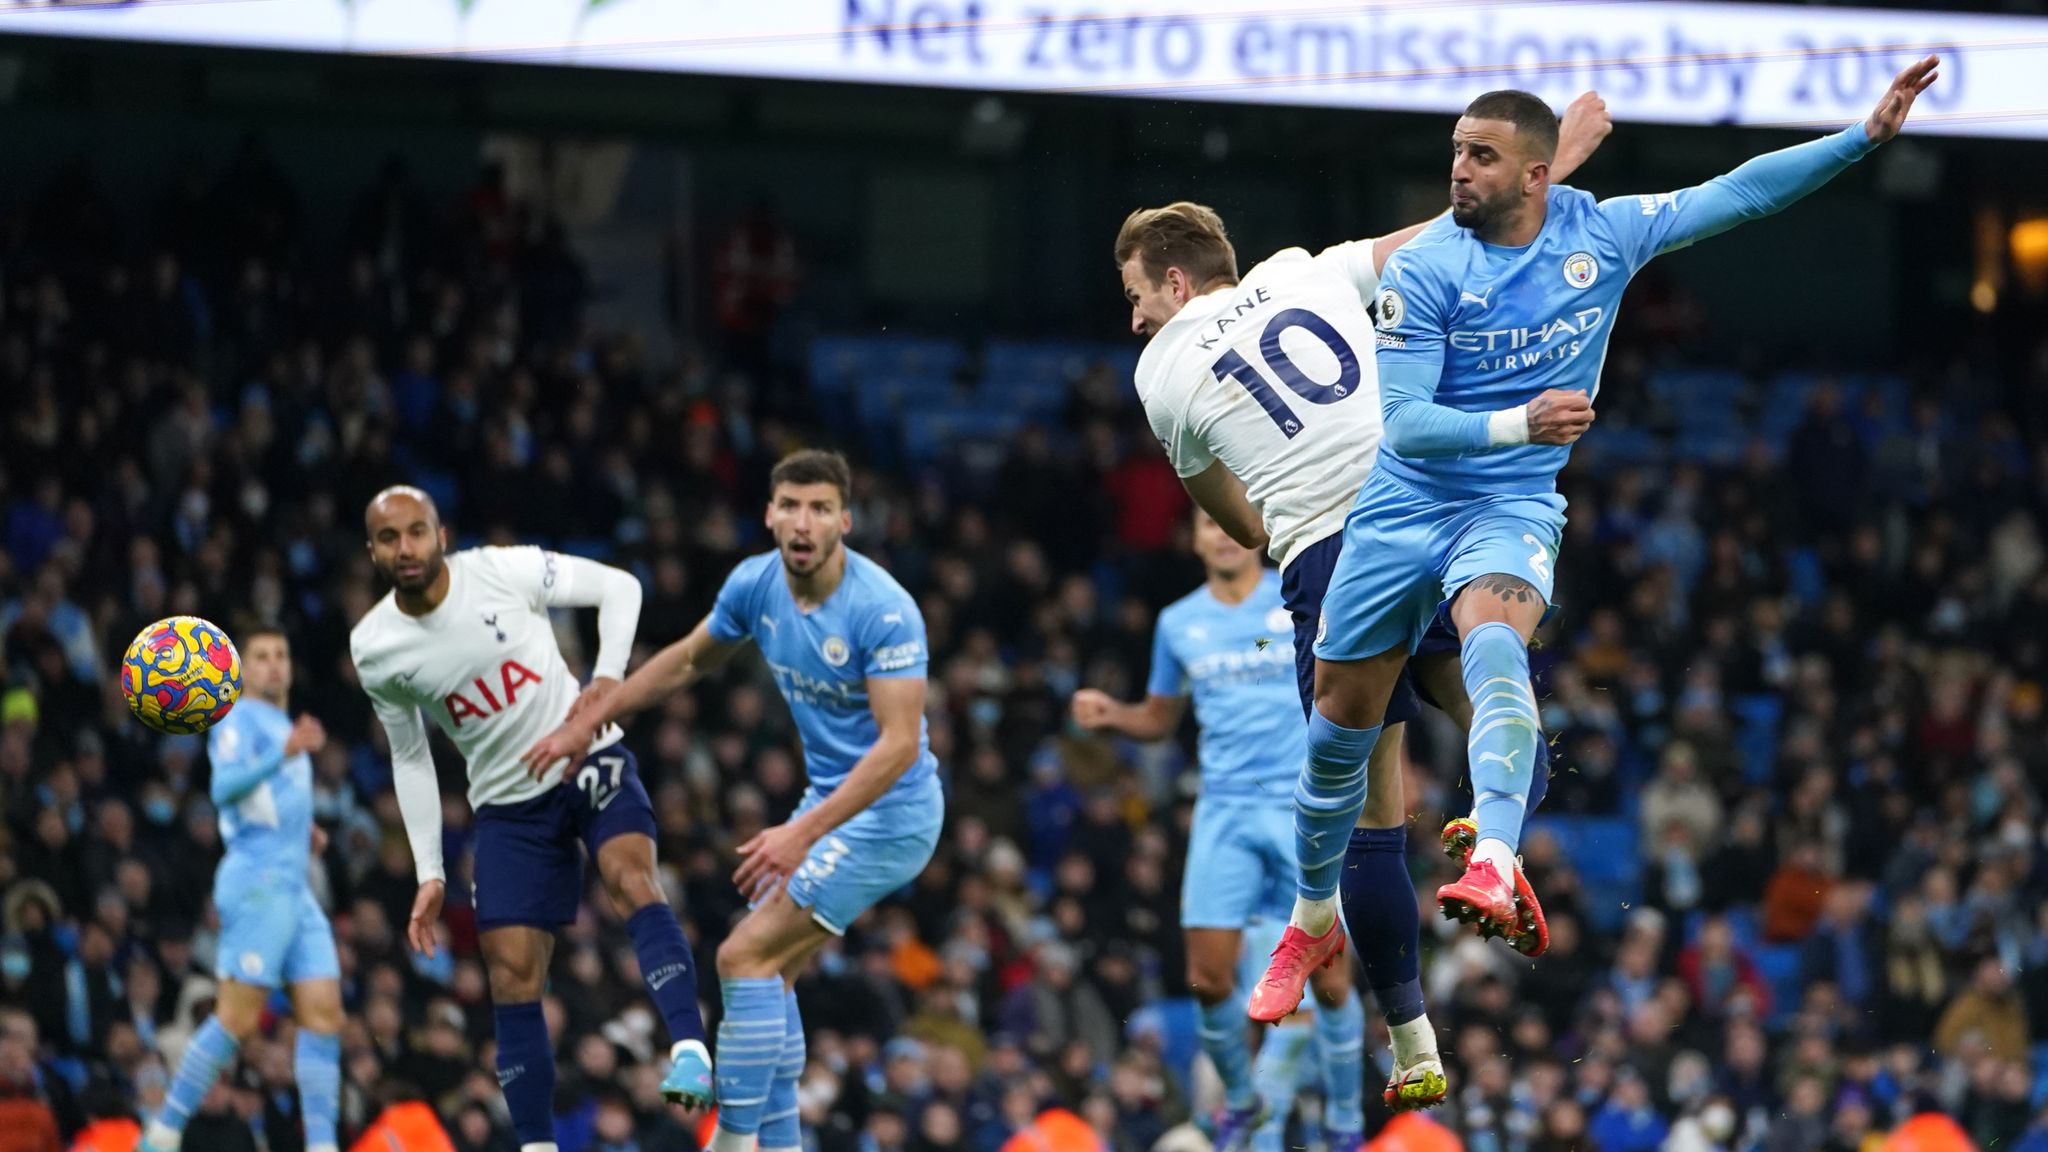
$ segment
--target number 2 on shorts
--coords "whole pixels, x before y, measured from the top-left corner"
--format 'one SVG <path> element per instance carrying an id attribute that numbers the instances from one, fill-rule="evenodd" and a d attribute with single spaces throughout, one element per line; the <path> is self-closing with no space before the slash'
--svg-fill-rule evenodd
<path id="1" fill-rule="evenodd" d="M 1533 572 L 1547 585 L 1552 579 L 1549 561 L 1549 553 L 1545 544 L 1532 534 L 1525 534 L 1522 538 L 1524 542 L 1533 546 L 1535 550 L 1528 559 L 1528 563 Z"/>

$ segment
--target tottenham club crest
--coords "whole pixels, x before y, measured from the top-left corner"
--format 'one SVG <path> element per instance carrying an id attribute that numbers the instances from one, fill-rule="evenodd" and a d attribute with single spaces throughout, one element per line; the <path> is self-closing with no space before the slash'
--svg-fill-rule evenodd
<path id="1" fill-rule="evenodd" d="M 1392 332 L 1400 326 L 1405 318 L 1405 302 L 1396 289 L 1389 287 L 1382 290 L 1376 301 L 1376 317 L 1377 327 L 1383 332 Z"/>
<path id="2" fill-rule="evenodd" d="M 1566 258 L 1563 264 L 1563 275 L 1567 284 L 1576 289 L 1582 290 L 1591 286 L 1598 278 L 1599 267 L 1593 255 L 1587 252 L 1581 251 L 1572 254 Z"/>
<path id="3" fill-rule="evenodd" d="M 850 649 L 846 641 L 841 637 L 834 635 L 826 638 L 821 645 L 821 654 L 824 661 L 829 665 L 836 668 L 844 666 L 850 658 Z"/>

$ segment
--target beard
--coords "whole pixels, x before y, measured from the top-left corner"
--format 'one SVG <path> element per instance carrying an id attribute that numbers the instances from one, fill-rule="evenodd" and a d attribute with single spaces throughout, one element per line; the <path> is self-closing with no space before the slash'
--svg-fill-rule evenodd
<path id="1" fill-rule="evenodd" d="M 379 574 L 396 589 L 410 593 L 420 591 L 432 586 L 439 576 L 445 563 L 445 557 L 439 553 L 422 562 L 417 574 L 409 578 L 401 576 L 396 566 L 379 570 Z"/>
<path id="2" fill-rule="evenodd" d="M 1470 230 L 1480 229 L 1495 221 L 1512 208 L 1514 200 L 1513 189 L 1490 198 L 1476 198 L 1469 203 L 1461 206 L 1454 202 L 1451 209 L 1452 219 L 1457 226 Z"/>

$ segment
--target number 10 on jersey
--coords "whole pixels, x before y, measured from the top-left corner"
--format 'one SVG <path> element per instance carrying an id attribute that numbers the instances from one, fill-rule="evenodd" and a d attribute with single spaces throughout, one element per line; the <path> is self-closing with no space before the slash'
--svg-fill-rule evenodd
<path id="1" fill-rule="evenodd" d="M 1356 352 L 1335 328 L 1315 312 L 1297 308 L 1280 311 L 1269 322 L 1260 337 L 1260 352 L 1267 365 L 1292 392 L 1309 402 L 1326 406 L 1357 392 L 1362 376 Z M 1293 439 L 1302 429 L 1294 410 L 1255 367 L 1235 350 L 1227 350 L 1217 361 L 1213 370 L 1219 379 L 1231 379 L 1247 390 L 1286 438 Z M 1336 381 L 1327 385 L 1316 382 L 1300 369 L 1283 348 L 1280 337 L 1290 328 L 1299 328 L 1320 340 L 1335 358 L 1340 370 Z"/>

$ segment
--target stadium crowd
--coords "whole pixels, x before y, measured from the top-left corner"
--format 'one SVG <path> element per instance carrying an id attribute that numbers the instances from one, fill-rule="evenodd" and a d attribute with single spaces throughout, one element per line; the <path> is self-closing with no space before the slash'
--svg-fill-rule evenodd
<path id="1" fill-rule="evenodd" d="M 544 542 L 627 566 L 644 580 L 643 649 L 686 632 L 735 560 L 761 547 L 767 466 L 789 446 L 836 440 L 809 415 L 800 358 L 759 349 L 794 285 L 792 261 L 726 261 L 720 316 L 678 367 L 649 364 L 637 341 L 583 323 L 589 279 L 561 236 L 490 181 L 442 212 L 392 169 L 360 198 L 340 260 L 310 257 L 290 184 L 251 146 L 212 180 L 188 172 L 146 223 L 118 219 L 80 166 L 0 217 L 0 532 L 0 915 L 0 1148 L 47 1149 L 153 1108 L 210 995 L 216 920 L 208 896 L 219 845 L 202 741 L 154 737 L 127 717 L 112 670 L 138 627 L 174 612 L 288 628 L 298 671 L 293 705 L 325 722 L 314 883 L 333 916 L 344 970 L 347 1129 L 399 1100 L 425 1101 L 464 1152 L 511 1147 L 492 1067 L 486 989 L 457 863 L 441 954 L 424 961 L 401 938 L 415 885 L 380 734 L 354 682 L 344 637 L 377 595 L 356 515 L 383 483 L 429 480 L 462 540 Z M 1647 380 L 1698 319 L 1653 285 L 1610 360 L 1601 421 L 1566 480 L 1573 511 L 1559 578 L 1564 611 L 1536 653 L 1556 762 L 1551 829 L 1524 845 L 1555 941 L 1539 963 L 1435 925 L 1426 974 L 1455 1089 L 1439 1119 L 1474 1151 L 1861 1150 L 1916 1111 L 1947 1111 L 1980 1146 L 2048 1148 L 2034 1043 L 2048 1039 L 2048 548 L 2048 351 L 2003 373 L 1947 367 L 1904 391 L 1819 380 L 1789 437 L 1713 463 L 1688 458 Z M 1141 747 L 1082 737 L 1065 720 L 1076 687 L 1141 694 L 1154 611 L 1201 579 L 1185 548 L 1185 501 L 1119 378 L 1102 368 L 1077 375 L 1063 415 L 985 455 L 908 470 L 859 469 L 852 539 L 920 597 L 932 644 L 931 742 L 950 778 L 948 833 L 927 874 L 826 952 L 799 992 L 813 1032 L 801 1104 L 818 1152 L 997 1152 L 1025 1129 L 1065 1152 L 1077 1115 L 1105 1151 L 1174 1146 L 1213 1090 L 1186 1063 L 1177 888 L 1196 768 L 1181 745 Z M 794 809 L 804 784 L 793 731 L 767 677 L 745 666 L 630 728 L 663 828 L 660 850 L 715 1013 L 712 952 L 739 910 L 732 847 Z M 695 1149 L 697 1131 L 659 1101 L 663 1042 L 617 916 L 596 890 L 558 952 L 547 1009 L 564 1069 L 558 1102 L 564 1152 Z M 299 1148 L 283 1012 L 187 1133 L 191 1149 Z M 1412 856 L 1420 900 L 1449 874 L 1433 835 L 1456 793 L 1461 745 L 1428 726 L 1411 740 Z M 1626 830 L 1622 887 L 1580 881 L 1578 829 Z M 452 752 L 439 742 L 451 862 L 463 861 L 469 823 Z M 1609 428 L 1648 430 L 1651 451 L 1602 456 Z M 569 652 L 591 653 L 592 621 L 563 621 Z M 1797 958 L 1789 982 L 1762 970 L 1762 951 Z M 1734 366 L 1751 406 L 1770 377 Z"/>

